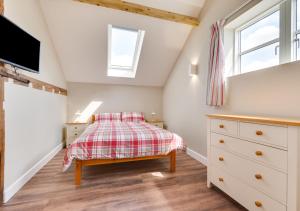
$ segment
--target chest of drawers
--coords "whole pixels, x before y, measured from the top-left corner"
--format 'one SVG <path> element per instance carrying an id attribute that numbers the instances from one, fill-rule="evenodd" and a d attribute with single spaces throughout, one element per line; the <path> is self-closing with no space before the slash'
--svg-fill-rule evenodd
<path id="1" fill-rule="evenodd" d="M 207 147 L 208 153 L 208 187 L 215 186 L 222 190 L 249 210 L 278 211 L 300 211 L 300 125 L 300 121 L 258 117 L 230 115 L 208 115 Z"/>
<path id="2" fill-rule="evenodd" d="M 66 123 L 66 146 L 73 143 L 77 137 L 81 135 L 84 131 L 86 129 L 87 125 L 86 123 Z"/>
<path id="3" fill-rule="evenodd" d="M 146 122 L 148 123 L 155 126 L 160 128 L 163 129 L 164 129 L 164 126 L 163 121 L 150 121 Z"/>

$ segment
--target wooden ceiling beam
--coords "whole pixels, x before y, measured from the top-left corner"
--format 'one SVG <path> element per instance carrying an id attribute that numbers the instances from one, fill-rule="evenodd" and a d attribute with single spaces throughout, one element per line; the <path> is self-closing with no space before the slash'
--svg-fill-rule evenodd
<path id="1" fill-rule="evenodd" d="M 199 25 L 199 22 L 197 18 L 179 14 L 167 11 L 154 8 L 137 4 L 119 0 L 75 0 L 73 1 L 78 1 L 84 3 L 95 5 L 108 8 L 124 11 L 132 13 L 137 14 L 153 17 L 162 19 L 179 23 L 188 24 L 188 25 L 197 26 Z"/>

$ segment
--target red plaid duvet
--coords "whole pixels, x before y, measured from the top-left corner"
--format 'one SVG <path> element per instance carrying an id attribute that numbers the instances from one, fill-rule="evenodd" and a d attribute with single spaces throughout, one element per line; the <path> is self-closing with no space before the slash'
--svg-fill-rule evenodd
<path id="1" fill-rule="evenodd" d="M 160 155 L 165 155 L 172 151 L 183 147 L 183 141 L 178 135 L 143 122 L 138 123 L 134 122 L 110 122 L 96 122 L 88 127 L 82 135 L 73 142 L 66 150 L 64 162 L 64 171 L 70 167 L 73 159 L 85 160 L 98 159 L 113 159 L 132 158 L 149 156 Z"/>

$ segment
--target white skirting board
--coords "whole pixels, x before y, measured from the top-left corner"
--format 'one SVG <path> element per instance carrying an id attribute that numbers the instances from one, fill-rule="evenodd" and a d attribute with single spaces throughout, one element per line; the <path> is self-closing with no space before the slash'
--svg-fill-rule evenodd
<path id="1" fill-rule="evenodd" d="M 58 146 L 53 149 L 50 153 L 45 156 L 30 169 L 23 175 L 14 183 L 4 190 L 3 202 L 5 203 L 15 195 L 31 178 L 41 169 L 62 149 L 63 145 L 61 144 L 58 145 Z"/>
<path id="2" fill-rule="evenodd" d="M 196 152 L 189 148 L 187 148 L 187 154 L 204 165 L 207 166 L 207 157 L 204 156 Z"/>

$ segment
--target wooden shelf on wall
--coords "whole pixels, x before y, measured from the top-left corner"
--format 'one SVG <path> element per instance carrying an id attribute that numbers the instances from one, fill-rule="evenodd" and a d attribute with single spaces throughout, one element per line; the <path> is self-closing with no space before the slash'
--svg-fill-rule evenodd
<path id="1" fill-rule="evenodd" d="M 34 88 L 35 89 L 42 90 L 53 93 L 60 94 L 66 96 L 67 96 L 67 90 L 48 83 L 41 81 L 25 75 L 23 74 L 17 74 L 10 70 L 6 68 L 5 67 L 4 65 L 0 63 L 0 76 L 4 78 L 5 78 L 6 81 L 8 81 L 8 79 L 12 79 L 15 84 L 21 85 Z"/>

